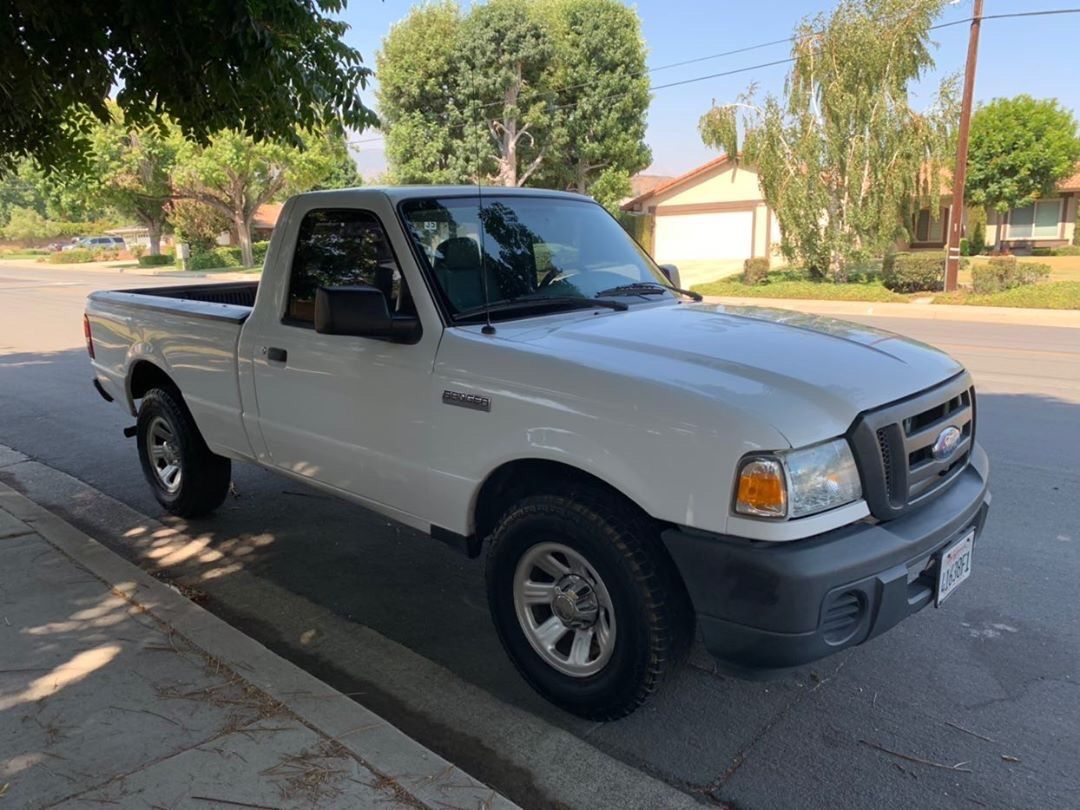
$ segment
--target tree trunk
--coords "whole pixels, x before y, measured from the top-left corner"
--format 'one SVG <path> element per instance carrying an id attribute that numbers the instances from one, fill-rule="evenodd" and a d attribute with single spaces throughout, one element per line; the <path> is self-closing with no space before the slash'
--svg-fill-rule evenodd
<path id="1" fill-rule="evenodd" d="M 162 223 L 159 221 L 151 221 L 147 223 L 147 227 L 149 238 L 149 254 L 153 256 L 160 255 L 161 249 Z"/>
<path id="2" fill-rule="evenodd" d="M 244 267 L 252 267 L 254 263 L 251 236 L 251 219 L 242 215 L 235 217 L 234 222 L 241 251 L 241 258 Z"/>

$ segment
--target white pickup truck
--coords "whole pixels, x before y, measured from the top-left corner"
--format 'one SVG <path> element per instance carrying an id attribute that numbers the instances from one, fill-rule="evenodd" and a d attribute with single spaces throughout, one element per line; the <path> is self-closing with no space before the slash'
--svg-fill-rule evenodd
<path id="1" fill-rule="evenodd" d="M 506 650 L 524 677 L 549 700 L 581 716 L 610 719 L 631 712 L 654 691 L 698 632 L 708 650 L 729 668 L 748 675 L 798 666 L 872 638 L 930 603 L 940 604 L 967 576 L 989 506 L 987 457 L 976 441 L 976 400 L 971 378 L 955 360 L 927 346 L 863 326 L 782 311 L 712 305 L 679 290 L 676 268 L 659 268 L 599 205 L 578 195 L 536 190 L 412 187 L 315 192 L 294 197 L 284 206 L 259 282 L 100 292 L 90 295 L 84 324 L 97 389 L 137 416 L 138 453 L 148 481 L 165 510 L 191 518 L 220 506 L 229 488 L 231 460 L 251 461 L 387 515 L 475 557 L 483 551 L 492 618 Z"/>

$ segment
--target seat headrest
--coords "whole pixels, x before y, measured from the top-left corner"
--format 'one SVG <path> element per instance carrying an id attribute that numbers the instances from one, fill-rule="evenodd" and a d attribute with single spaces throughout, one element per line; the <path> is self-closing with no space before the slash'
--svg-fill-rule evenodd
<path id="1" fill-rule="evenodd" d="M 436 249 L 435 258 L 437 263 L 449 270 L 463 270 L 467 269 L 476 270 L 480 267 L 480 254 L 478 245 L 473 239 L 466 237 L 455 237 L 443 241 Z"/>

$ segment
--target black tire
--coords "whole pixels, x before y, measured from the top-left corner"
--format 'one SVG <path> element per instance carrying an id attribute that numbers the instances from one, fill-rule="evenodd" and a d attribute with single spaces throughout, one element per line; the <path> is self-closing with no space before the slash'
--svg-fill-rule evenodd
<path id="1" fill-rule="evenodd" d="M 505 511 L 492 534 L 485 568 L 490 610 L 503 646 L 526 681 L 547 700 L 573 714 L 592 720 L 612 720 L 628 715 L 650 698 L 688 649 L 694 621 L 685 589 L 659 538 L 656 524 L 621 499 L 597 486 L 586 485 L 521 498 Z M 529 642 L 515 609 L 514 578 L 518 563 L 531 547 L 552 538 L 582 555 L 604 582 L 617 621 L 613 653 L 600 671 L 584 677 L 564 674 L 545 661 Z"/>
<path id="2" fill-rule="evenodd" d="M 181 396 L 174 388 L 157 388 L 149 390 L 141 401 L 137 423 L 137 441 L 139 457 L 144 474 L 158 502 L 169 512 L 180 517 L 193 518 L 205 515 L 220 506 L 227 496 L 231 479 L 231 463 L 229 459 L 215 454 L 208 448 Z M 157 420 L 163 420 L 171 430 L 174 440 L 169 451 L 179 457 L 180 478 L 178 486 L 171 492 L 157 472 L 150 450 L 153 440 L 150 436 L 151 427 Z"/>

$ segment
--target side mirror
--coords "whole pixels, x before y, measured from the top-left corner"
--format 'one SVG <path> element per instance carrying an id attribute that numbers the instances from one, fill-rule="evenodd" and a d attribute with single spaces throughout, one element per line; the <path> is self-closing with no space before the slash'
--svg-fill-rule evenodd
<path id="1" fill-rule="evenodd" d="M 680 274 L 677 266 L 673 264 L 663 264 L 658 267 L 671 284 L 673 286 L 677 288 L 681 288 Z"/>
<path id="2" fill-rule="evenodd" d="M 314 323 L 315 331 L 322 334 L 346 335 L 388 339 L 395 342 L 412 343 L 418 340 L 421 333 L 419 320 L 412 316 L 394 316 L 389 312 L 385 296 L 381 290 L 369 285 L 321 287 L 316 290 Z"/>

